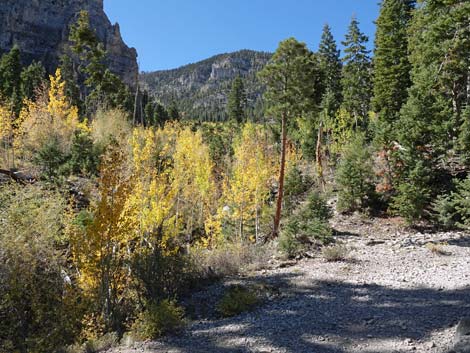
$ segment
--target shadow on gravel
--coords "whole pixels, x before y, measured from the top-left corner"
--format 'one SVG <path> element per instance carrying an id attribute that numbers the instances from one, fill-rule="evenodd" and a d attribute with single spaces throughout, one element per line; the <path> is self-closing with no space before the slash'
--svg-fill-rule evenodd
<path id="1" fill-rule="evenodd" d="M 414 340 L 425 339 L 432 331 L 449 327 L 456 324 L 459 319 L 470 315 L 470 288 L 448 291 L 441 291 L 427 288 L 417 289 L 395 289 L 376 285 L 321 281 L 313 281 L 304 285 L 292 286 L 290 281 L 295 275 L 285 276 L 281 275 L 264 278 L 263 282 L 275 283 L 286 296 L 266 303 L 254 312 L 229 319 L 199 323 L 189 329 L 190 334 L 186 334 L 184 338 L 175 338 L 171 343 L 173 347 L 184 353 L 215 352 L 226 353 L 264 351 L 255 349 L 259 342 L 264 342 L 263 346 L 272 346 L 275 352 L 304 353 L 344 353 L 349 351 L 350 344 L 368 340 L 387 340 L 394 339 L 401 341 L 410 338 Z M 256 343 L 250 346 L 250 339 L 254 339 Z M 373 350 L 377 353 L 382 351 Z"/>
<path id="2" fill-rule="evenodd" d="M 335 237 L 340 237 L 338 238 L 345 237 L 359 237 L 363 236 L 361 234 L 348 231 L 342 231 L 335 229 L 333 229 L 333 233 Z"/>
<path id="3" fill-rule="evenodd" d="M 466 235 L 468 236 L 462 237 L 459 239 L 450 239 L 446 241 L 449 245 L 452 245 L 462 247 L 470 247 L 470 235 Z"/>

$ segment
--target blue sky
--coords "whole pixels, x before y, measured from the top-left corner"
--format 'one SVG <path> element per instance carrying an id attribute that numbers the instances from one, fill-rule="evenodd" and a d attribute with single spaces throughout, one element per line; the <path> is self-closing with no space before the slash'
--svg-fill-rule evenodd
<path id="1" fill-rule="evenodd" d="M 244 49 L 274 51 L 281 40 L 294 36 L 299 40 L 307 43 L 312 50 L 316 50 L 324 24 L 329 22 L 338 43 L 343 39 L 352 15 L 355 14 L 359 21 L 361 30 L 369 36 L 371 49 L 375 30 L 373 22 L 378 14 L 378 0 L 138 0 L 134 1 L 124 0 L 105 0 L 105 9 L 111 21 L 120 23 L 122 35 L 127 44 L 136 48 L 139 54 L 140 70 L 147 71 L 174 68 L 204 59 L 216 54 Z"/>

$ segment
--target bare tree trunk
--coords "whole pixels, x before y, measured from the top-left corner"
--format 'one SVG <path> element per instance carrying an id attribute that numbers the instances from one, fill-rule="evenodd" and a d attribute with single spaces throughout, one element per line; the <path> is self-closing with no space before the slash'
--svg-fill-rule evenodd
<path id="1" fill-rule="evenodd" d="M 133 125 L 136 126 L 137 121 L 138 107 L 139 91 L 139 87 L 137 82 L 136 88 L 135 99 L 134 106 L 133 121 Z"/>
<path id="2" fill-rule="evenodd" d="M 321 187 L 324 191 L 325 183 L 323 172 L 322 153 L 322 148 L 323 132 L 323 123 L 321 120 L 318 130 L 317 142 L 316 147 L 316 161 L 318 178 L 320 183 Z"/>
<path id="3" fill-rule="evenodd" d="M 282 132 L 281 153 L 281 158 L 279 180 L 279 184 L 277 202 L 276 211 L 274 221 L 273 231 L 272 235 L 273 239 L 279 235 L 279 230 L 282 210 L 283 196 L 284 187 L 285 171 L 286 157 L 287 137 L 286 114 L 284 111 L 282 118 L 281 128 Z"/>
<path id="4" fill-rule="evenodd" d="M 137 71 L 135 78 L 135 86 L 136 90 L 134 106 L 133 121 L 133 125 L 135 126 L 137 122 L 137 118 L 139 106 L 139 98 L 140 93 L 139 80 L 139 75 Z M 140 111 L 142 110 L 141 108 Z"/>

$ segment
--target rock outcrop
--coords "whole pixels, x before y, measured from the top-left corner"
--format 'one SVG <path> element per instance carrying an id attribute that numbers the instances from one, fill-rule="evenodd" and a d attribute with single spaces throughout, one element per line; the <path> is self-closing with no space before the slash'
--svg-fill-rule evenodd
<path id="1" fill-rule="evenodd" d="M 58 64 L 59 60 L 67 41 L 70 25 L 74 23 L 80 10 L 85 10 L 89 12 L 90 22 L 98 37 L 103 42 L 108 53 L 108 64 L 111 70 L 129 84 L 134 85 L 138 73 L 137 58 L 137 53 L 134 48 L 130 48 L 123 42 L 118 24 L 112 25 L 104 11 L 103 0 L 1 0 L 0 5 L 0 52 L 8 51 L 16 44 L 20 47 L 22 54 L 22 59 L 26 64 L 34 60 L 42 62 L 48 71 L 53 71 Z"/>

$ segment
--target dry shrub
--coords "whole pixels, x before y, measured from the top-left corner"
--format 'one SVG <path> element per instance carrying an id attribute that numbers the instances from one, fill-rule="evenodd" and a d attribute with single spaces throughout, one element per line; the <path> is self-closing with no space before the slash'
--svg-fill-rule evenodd
<path id="1" fill-rule="evenodd" d="M 327 262 L 337 262 L 347 260 L 349 251 L 347 247 L 341 244 L 337 244 L 332 246 L 324 247 L 322 251 L 322 254 L 324 258 Z"/>
<path id="2" fill-rule="evenodd" d="M 124 141 L 132 134 L 132 127 L 125 112 L 116 109 L 110 110 L 104 110 L 100 109 L 97 112 L 92 122 L 91 129 L 94 142 L 102 146 L 106 146 L 111 140 Z"/>
<path id="3" fill-rule="evenodd" d="M 224 277 L 238 274 L 244 270 L 255 270 L 265 266 L 274 250 L 270 247 L 244 243 L 231 243 L 209 250 L 205 249 L 201 250 L 196 250 L 193 254 L 194 259 L 203 273 L 207 276 Z"/>
<path id="4" fill-rule="evenodd" d="M 434 254 L 443 256 L 450 255 L 450 253 L 446 250 L 443 248 L 448 244 L 442 243 L 427 243 L 426 246 L 426 248 Z"/>

